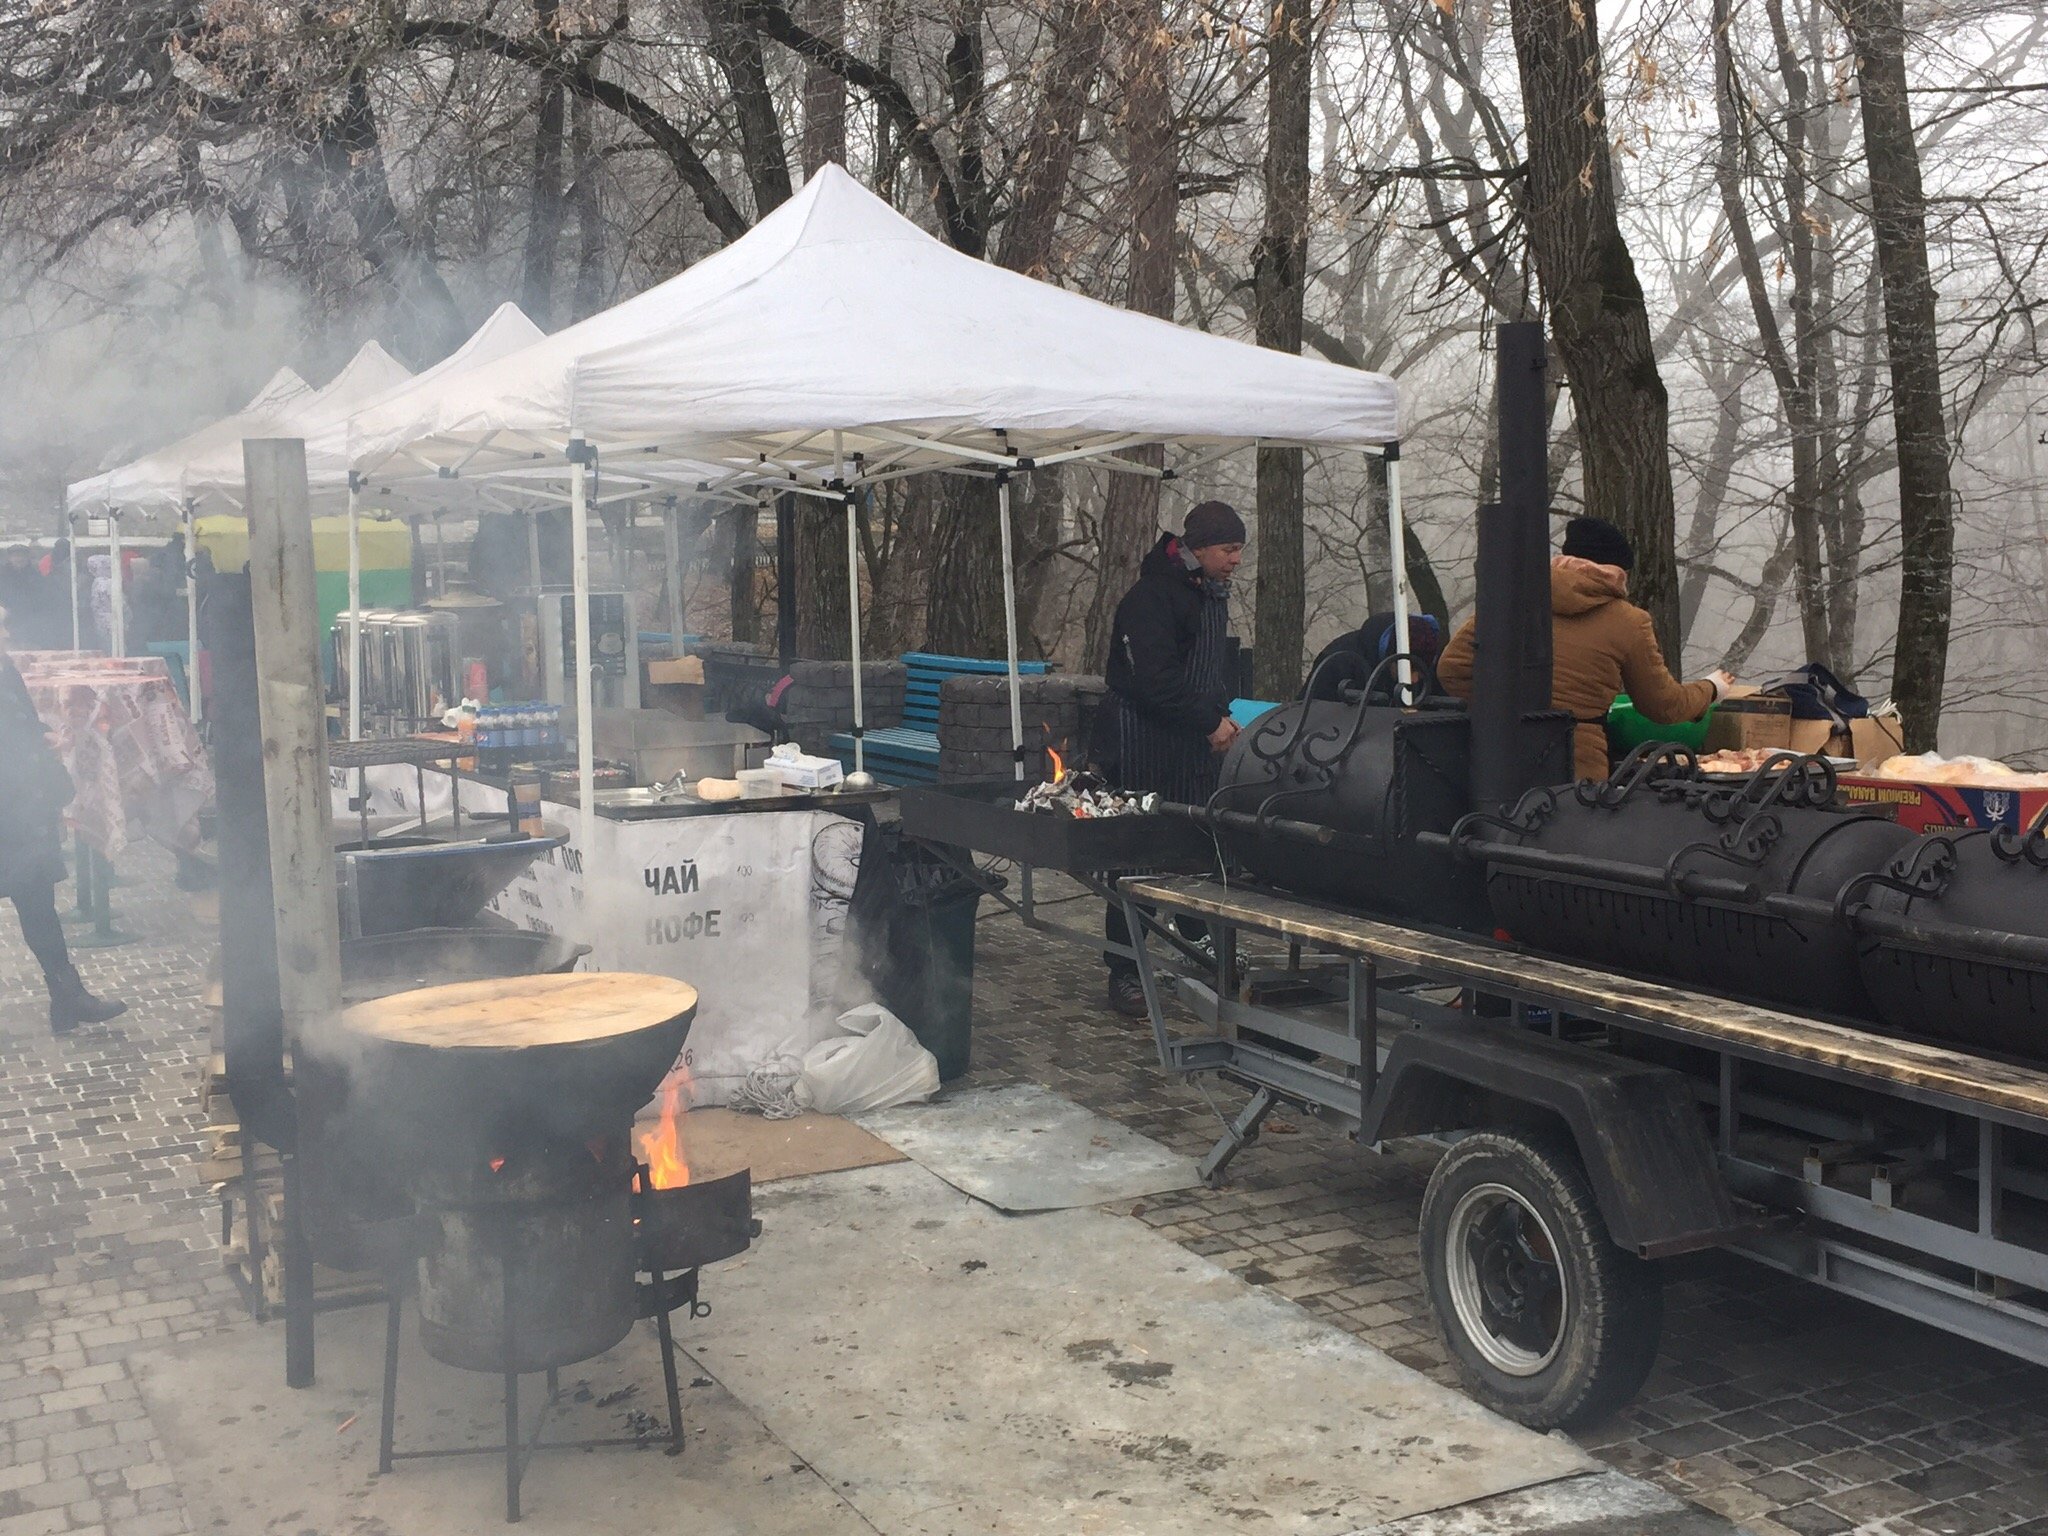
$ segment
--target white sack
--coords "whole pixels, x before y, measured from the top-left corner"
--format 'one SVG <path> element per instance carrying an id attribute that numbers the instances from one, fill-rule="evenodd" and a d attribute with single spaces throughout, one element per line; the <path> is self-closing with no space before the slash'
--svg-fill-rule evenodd
<path id="1" fill-rule="evenodd" d="M 906 1025 L 880 1004 L 868 1003 L 839 1016 L 838 1025 L 851 1033 L 815 1045 L 806 1054 L 793 1093 L 800 1108 L 828 1114 L 850 1114 L 929 1099 L 940 1087 L 937 1059 L 919 1043 Z"/>

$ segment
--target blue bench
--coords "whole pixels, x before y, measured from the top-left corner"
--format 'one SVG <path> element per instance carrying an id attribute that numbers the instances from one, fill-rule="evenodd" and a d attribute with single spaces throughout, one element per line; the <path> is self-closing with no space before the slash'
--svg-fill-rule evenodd
<path id="1" fill-rule="evenodd" d="M 864 754 L 869 771 L 890 782 L 902 784 L 930 784 L 938 781 L 940 758 L 938 731 L 942 688 L 948 678 L 963 676 L 1006 676 L 1007 661 L 922 653 L 906 653 L 901 658 L 907 674 L 903 727 L 869 730 L 864 736 Z M 831 746 L 850 772 L 854 762 L 854 739 L 849 732 L 833 736 Z M 1018 670 L 1021 676 L 1043 676 L 1051 669 L 1045 661 L 1020 662 Z"/>

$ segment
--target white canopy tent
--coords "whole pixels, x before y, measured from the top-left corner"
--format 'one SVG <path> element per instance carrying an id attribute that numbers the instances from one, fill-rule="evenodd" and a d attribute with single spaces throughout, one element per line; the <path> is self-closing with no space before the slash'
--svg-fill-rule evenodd
<path id="1" fill-rule="evenodd" d="M 544 334 L 518 306 L 508 302 L 498 307 L 457 351 L 416 375 L 405 375 L 308 434 L 305 441 L 309 495 L 315 507 L 345 498 L 348 533 L 349 700 L 348 707 L 349 740 L 361 740 L 361 625 L 362 607 L 360 523 L 365 482 L 351 467 L 352 424 L 361 411 L 394 404 L 472 369 L 488 366 L 541 340 Z"/>
<path id="2" fill-rule="evenodd" d="M 280 370 L 245 408 L 135 462 L 67 488 L 67 506 L 75 523 L 99 508 L 107 518 L 112 559 L 111 640 L 117 654 L 125 654 L 125 578 L 120 546 L 122 520 L 129 515 L 174 518 L 186 531 L 188 559 L 193 549 L 192 530 L 198 516 L 212 504 L 239 511 L 243 477 L 241 444 L 246 437 L 304 436 L 310 428 L 343 420 L 361 405 L 410 374 L 376 342 L 366 343 L 331 382 L 316 392 L 288 369 Z M 187 581 L 187 653 L 197 653 L 196 592 Z M 187 689 L 194 718 L 199 718 L 200 692 L 195 679 Z"/>
<path id="3" fill-rule="evenodd" d="M 860 738 L 858 555 L 852 507 L 862 487 L 937 468 L 993 477 L 999 486 L 1013 734 L 1021 744 L 1008 479 L 1016 471 L 1083 460 L 1125 473 L 1160 474 L 1117 454 L 1156 443 L 1214 455 L 1256 445 L 1357 450 L 1386 458 L 1393 548 L 1402 547 L 1396 386 L 1386 377 L 1265 349 L 1124 311 L 968 257 L 935 240 L 830 164 L 745 237 L 665 283 L 505 359 L 361 411 L 349 428 L 356 471 L 388 482 L 410 477 L 477 478 L 565 466 L 571 503 L 578 655 L 588 654 L 587 472 L 596 463 L 681 490 L 724 493 L 765 483 L 842 503 L 848 510 L 848 572 L 854 616 L 856 744 Z M 590 682 L 578 678 L 579 778 L 588 840 L 592 759 Z M 1397 633 L 1405 633 L 1408 601 L 1396 564 Z"/>
<path id="4" fill-rule="evenodd" d="M 121 540 L 123 516 L 131 514 L 147 520 L 180 523 L 186 528 L 189 558 L 191 515 L 183 496 L 187 466 L 195 459 L 231 444 L 238 450 L 241 438 L 266 434 L 278 414 L 314 391 L 290 368 L 281 368 L 237 411 L 149 454 L 66 487 L 74 649 L 83 643 L 77 594 L 77 546 L 92 515 L 106 518 L 114 588 L 111 641 L 117 654 L 125 653 L 125 623 Z M 187 638 L 196 646 L 196 606 L 193 590 L 187 582 Z M 199 695 L 196 683 L 188 690 L 194 719 L 199 717 Z"/>

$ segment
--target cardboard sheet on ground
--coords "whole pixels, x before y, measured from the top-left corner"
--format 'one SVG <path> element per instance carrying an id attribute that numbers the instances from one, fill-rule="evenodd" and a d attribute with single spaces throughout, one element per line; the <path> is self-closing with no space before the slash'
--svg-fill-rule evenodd
<path id="1" fill-rule="evenodd" d="M 1034 1084 L 963 1091 L 934 1101 L 856 1116 L 859 1124 L 960 1190 L 1007 1212 L 1022 1213 L 1097 1205 L 1192 1187 L 1200 1181 L 1192 1160 L 1176 1156 L 1157 1143 L 1040 1086 Z"/>
<path id="2" fill-rule="evenodd" d="M 1086 1209 L 1010 1218 L 960 1194 L 913 1164 L 778 1183 L 756 1197 L 765 1235 L 745 1257 L 719 1267 L 705 1293 L 717 1310 L 691 1348 L 712 1374 L 887 1536 L 948 1536 L 967 1531 L 1164 1536 L 1256 1530 L 1276 1536 L 1328 1536 L 1584 1471 L 1595 1465 L 1572 1445 L 1519 1428 L 1121 1215 Z"/>
<path id="3" fill-rule="evenodd" d="M 246 1325 L 193 1346 L 136 1357 L 131 1368 L 199 1530 L 230 1536 L 299 1532 L 435 1536 L 512 1529 L 544 1536 L 668 1532 L 683 1524 L 702 1536 L 874 1536 L 869 1525 L 688 1357 L 678 1357 L 689 1446 L 677 1459 L 653 1447 L 535 1453 L 524 1479 L 522 1525 L 504 1526 L 503 1458 L 494 1454 L 399 1462 L 391 1475 L 376 1475 L 384 1310 L 374 1306 L 323 1315 L 316 1324 L 318 1384 L 302 1392 L 284 1387 L 281 1326 Z M 645 1322 L 614 1351 L 562 1371 L 565 1401 L 547 1420 L 549 1440 L 621 1436 L 666 1417 L 657 1344 Z M 398 1449 L 502 1442 L 503 1421 L 499 1379 L 442 1366 L 420 1352 L 409 1308 L 399 1384 Z M 523 1381 L 525 1426 L 533 1425 L 542 1383 L 534 1376 Z M 677 1317 L 681 1343 L 713 1325 Z"/>
<path id="4" fill-rule="evenodd" d="M 720 1108 L 700 1108 L 689 1111 L 681 1121 L 682 1146 L 694 1181 L 702 1182 L 749 1168 L 755 1185 L 801 1176 L 900 1162 L 906 1155 L 851 1121 L 838 1116 L 807 1114 L 780 1121 Z M 652 1105 L 642 1111 L 636 1123 L 641 1129 L 651 1126 L 659 1117 Z"/>

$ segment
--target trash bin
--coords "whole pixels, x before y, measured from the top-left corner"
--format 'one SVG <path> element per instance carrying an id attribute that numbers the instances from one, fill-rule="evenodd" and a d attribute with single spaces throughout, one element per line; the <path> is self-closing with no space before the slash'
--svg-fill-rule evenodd
<path id="1" fill-rule="evenodd" d="M 976 917 L 983 887 L 953 867 L 914 848 L 899 845 L 893 859 L 893 902 L 888 912 L 882 954 L 868 956 L 869 977 L 878 997 L 937 1059 L 941 1081 L 950 1081 L 966 1073 L 970 1064 Z"/>

